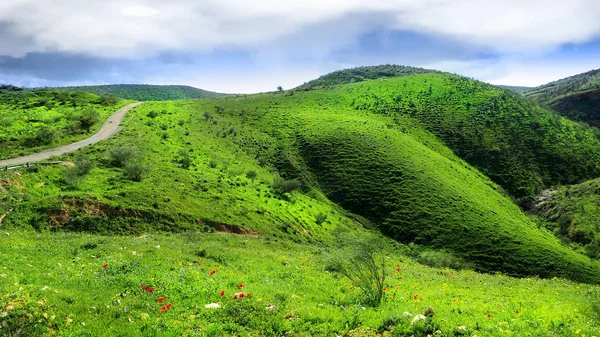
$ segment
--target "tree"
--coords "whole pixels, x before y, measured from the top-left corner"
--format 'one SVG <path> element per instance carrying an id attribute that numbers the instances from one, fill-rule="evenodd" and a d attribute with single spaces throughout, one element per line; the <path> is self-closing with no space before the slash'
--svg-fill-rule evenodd
<path id="1" fill-rule="evenodd" d="M 283 90 L 282 86 L 278 86 L 277 89 L 278 92 L 283 92 Z"/>
<path id="2" fill-rule="evenodd" d="M 100 103 L 106 106 L 113 106 L 117 104 L 119 100 L 119 98 L 115 95 L 111 93 L 109 93 L 102 95 L 100 98 Z"/>
<path id="3" fill-rule="evenodd" d="M 83 111 L 79 119 L 80 124 L 82 128 L 86 130 L 86 132 L 89 132 L 91 127 L 92 126 L 99 121 L 100 118 L 98 112 L 93 109 L 89 108 Z"/>

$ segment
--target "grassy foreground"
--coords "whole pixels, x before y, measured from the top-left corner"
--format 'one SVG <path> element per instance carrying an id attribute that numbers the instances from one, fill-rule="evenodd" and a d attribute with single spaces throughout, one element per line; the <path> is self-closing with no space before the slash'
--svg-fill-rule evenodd
<path id="1" fill-rule="evenodd" d="M 298 244 L 268 237 L 235 235 L 221 233 L 203 234 L 192 232 L 171 235 L 155 234 L 136 236 L 107 236 L 67 233 L 42 233 L 23 231 L 2 231 L 0 238 L 0 335 L 31 336 L 50 334 L 57 336 L 227 336 L 280 336 L 285 334 L 311 336 L 413 336 L 592 336 L 600 333 L 600 288 L 559 279 L 547 280 L 535 278 L 516 279 L 500 275 L 486 275 L 473 272 L 431 268 L 417 263 L 401 254 L 407 247 L 388 242 L 384 256 L 389 275 L 383 305 L 378 308 L 363 307 L 359 290 L 352 288 L 350 282 L 335 272 L 326 271 L 329 256 L 337 252 L 333 246 Z M 431 307 L 436 314 L 411 325 L 414 317 Z M 233 299 L 235 293 L 245 293 L 243 298 Z M 206 308 L 216 302 L 221 308 Z"/>

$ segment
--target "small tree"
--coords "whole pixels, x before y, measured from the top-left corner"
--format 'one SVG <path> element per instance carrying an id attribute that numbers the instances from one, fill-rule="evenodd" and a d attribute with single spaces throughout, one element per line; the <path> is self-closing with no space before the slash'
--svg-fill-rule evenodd
<path id="1" fill-rule="evenodd" d="M 98 113 L 98 112 L 93 109 L 89 108 L 86 108 L 82 113 L 79 118 L 79 123 L 80 121 L 81 128 L 86 130 L 86 132 L 89 132 L 91 127 L 92 126 L 99 121 L 100 117 Z"/>
<path id="2" fill-rule="evenodd" d="M 184 149 L 180 149 L 179 152 L 179 154 L 181 157 L 179 161 L 183 168 L 185 169 L 189 169 L 191 165 L 191 160 L 188 151 Z"/>
<path id="3" fill-rule="evenodd" d="M 115 95 L 111 93 L 109 93 L 102 95 L 100 98 L 100 103 L 106 106 L 113 106 L 117 104 L 119 100 L 119 98 Z"/>
<path id="4" fill-rule="evenodd" d="M 111 165 L 117 167 L 124 167 L 131 158 L 135 157 L 137 152 L 135 148 L 127 146 L 123 146 L 121 147 L 117 147 L 109 150 L 107 154 L 110 160 Z"/>
<path id="5" fill-rule="evenodd" d="M 282 86 L 278 86 L 277 88 L 277 92 L 283 92 L 283 90 Z"/>
<path id="6" fill-rule="evenodd" d="M 142 165 L 140 162 L 136 161 L 131 161 L 133 162 L 128 162 L 124 168 L 124 169 L 123 173 L 125 178 L 129 180 L 138 182 L 142 180 L 144 174 L 149 171 L 149 167 Z"/>

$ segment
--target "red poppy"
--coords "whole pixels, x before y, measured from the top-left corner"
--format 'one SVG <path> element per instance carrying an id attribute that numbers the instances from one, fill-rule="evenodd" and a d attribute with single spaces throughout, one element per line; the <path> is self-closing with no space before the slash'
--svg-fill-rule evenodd
<path id="1" fill-rule="evenodd" d="M 147 286 L 143 285 L 142 284 L 141 289 L 146 290 L 147 288 Z"/>
<path id="2" fill-rule="evenodd" d="M 151 287 L 150 288 L 146 288 L 146 292 L 152 292 L 156 289 L 152 287 Z"/>
<path id="3" fill-rule="evenodd" d="M 515 311 L 517 315 L 518 313 L 519 315 L 519 310 L 518 309 Z"/>
<path id="4" fill-rule="evenodd" d="M 162 297 L 158 298 L 158 303 L 162 303 L 165 299 L 165 297 Z"/>
<path id="5" fill-rule="evenodd" d="M 386 291 L 387 291 L 387 288 L 385 287 L 381 290 Z"/>
<path id="6" fill-rule="evenodd" d="M 421 298 L 419 298 L 419 301 L 423 301 L 423 299 Z"/>
<path id="7" fill-rule="evenodd" d="M 244 296 L 248 297 L 251 297 L 251 294 L 249 293 Z"/>
<path id="8" fill-rule="evenodd" d="M 161 313 L 165 313 L 163 312 L 167 309 L 166 306 L 162 306 L 161 309 Z"/>
<path id="9" fill-rule="evenodd" d="M 401 271 L 401 269 L 400 268 L 396 268 L 396 270 L 399 274 Z"/>
<path id="10" fill-rule="evenodd" d="M 220 296 L 224 296 L 225 293 L 223 289 L 220 293 Z"/>
<path id="11" fill-rule="evenodd" d="M 210 273 L 210 275 L 212 275 L 216 273 L 216 270 L 212 270 Z"/>
<path id="12" fill-rule="evenodd" d="M 233 299 L 236 300 L 238 299 L 238 296 L 236 295 L 234 295 Z"/>
<path id="13" fill-rule="evenodd" d="M 166 309 L 170 309 L 172 305 L 171 303 L 170 303 L 166 305 Z"/>
<path id="14" fill-rule="evenodd" d="M 110 265 L 106 263 L 107 264 L 105 264 L 101 267 L 106 268 Z"/>
<path id="15" fill-rule="evenodd" d="M 240 289 L 244 288 L 244 285 L 242 284 L 241 283 L 238 287 L 238 289 Z"/>
<path id="16" fill-rule="evenodd" d="M 244 294 L 242 293 L 238 296 L 241 298 L 245 297 L 244 296 Z"/>
<path id="17" fill-rule="evenodd" d="M 416 300 L 418 298 L 418 294 L 414 295 L 413 299 Z"/>
<path id="18" fill-rule="evenodd" d="M 491 318 L 491 314 L 487 314 L 487 317 L 488 319 Z"/>

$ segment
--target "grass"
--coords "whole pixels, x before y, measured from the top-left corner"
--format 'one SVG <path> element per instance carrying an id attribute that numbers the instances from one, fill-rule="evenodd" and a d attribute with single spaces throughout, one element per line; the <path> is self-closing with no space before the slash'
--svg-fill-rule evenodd
<path id="1" fill-rule="evenodd" d="M 383 303 L 378 309 L 363 305 L 359 289 L 339 273 L 326 271 L 326 262 L 335 249 L 280 240 L 270 237 L 241 236 L 215 233 L 148 234 L 141 236 L 104 236 L 84 234 L 13 231 L 3 231 L 1 236 L 0 289 L 2 322 L 19 326 L 23 335 L 53 334 L 58 336 L 109 335 L 179 336 L 184 335 L 214 336 L 243 335 L 279 336 L 288 333 L 300 336 L 328 335 L 363 336 L 395 336 L 436 334 L 443 336 L 538 336 L 550 334 L 558 336 L 590 336 L 600 334 L 597 307 L 599 287 L 562 280 L 546 280 L 535 278 L 516 279 L 500 275 L 487 275 L 465 270 L 437 269 L 421 265 L 402 255 L 403 247 L 389 242 L 384 244 L 389 275 Z M 411 326 L 413 317 L 429 309 L 436 314 Z M 209 303 L 219 303 L 220 309 L 204 308 Z M 243 292 L 245 297 L 234 301 L 233 294 Z M 161 307 L 171 303 L 171 308 L 161 313 Z M 143 291 L 142 286 L 155 288 L 153 292 Z"/>
<path id="2" fill-rule="evenodd" d="M 100 103 L 101 97 L 85 93 L 64 93 L 48 90 L 36 90 L 34 91 L 0 92 L 0 159 L 8 159 L 71 143 L 87 138 L 100 128 L 104 120 L 122 107 L 131 102 L 122 100 L 113 106 L 107 106 Z M 100 121 L 91 126 L 90 132 L 85 132 L 79 125 L 78 119 L 85 109 L 92 109 L 98 112 Z"/>

